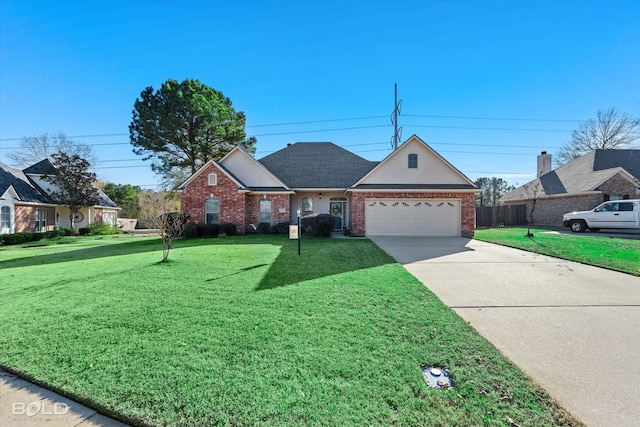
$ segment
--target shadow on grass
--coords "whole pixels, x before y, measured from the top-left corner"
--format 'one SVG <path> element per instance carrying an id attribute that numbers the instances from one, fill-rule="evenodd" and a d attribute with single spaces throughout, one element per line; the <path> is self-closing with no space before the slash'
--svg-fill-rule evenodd
<path id="1" fill-rule="evenodd" d="M 297 255 L 297 241 L 288 239 L 280 248 L 280 252 L 266 274 L 255 289 L 259 291 L 290 285 L 318 278 L 394 263 L 394 260 L 368 240 L 362 239 L 333 239 L 310 238 L 302 240 L 301 256 Z"/>
<path id="2" fill-rule="evenodd" d="M 160 244 L 158 239 L 141 241 L 137 240 L 128 242 L 99 246 L 90 247 L 55 253 L 51 253 L 1 261 L 0 262 L 0 268 L 10 268 L 51 264 L 74 261 L 133 254 L 160 250 Z M 27 250 L 30 248 L 26 247 L 23 249 Z"/>
<path id="3" fill-rule="evenodd" d="M 226 274 L 221 276 L 208 279 L 205 280 L 209 282 L 236 275 L 248 271 L 265 266 L 269 265 L 267 264 L 258 264 L 248 267 L 242 268 L 237 271 L 233 273 Z"/>

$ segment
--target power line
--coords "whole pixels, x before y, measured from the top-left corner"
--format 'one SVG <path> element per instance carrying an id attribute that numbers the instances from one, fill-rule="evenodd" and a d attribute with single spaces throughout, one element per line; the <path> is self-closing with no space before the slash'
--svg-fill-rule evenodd
<path id="1" fill-rule="evenodd" d="M 466 173 L 488 174 L 499 174 L 526 175 L 535 175 L 535 173 L 515 172 L 506 172 L 486 171 L 466 171 Z"/>
<path id="2" fill-rule="evenodd" d="M 258 137 L 265 136 L 273 136 L 286 135 L 299 134 L 316 133 L 336 131 L 364 129 L 373 128 L 388 127 L 392 125 L 371 125 L 369 126 L 352 127 L 342 128 L 325 129 L 317 130 L 296 131 L 264 134 L 257 134 L 252 136 Z"/>
<path id="3" fill-rule="evenodd" d="M 402 114 L 406 117 L 469 120 L 527 121 L 528 122 L 582 122 L 585 120 L 565 119 L 522 118 L 502 117 L 463 116 L 447 115 Z M 246 125 L 247 128 L 287 126 L 320 123 L 340 122 L 386 118 L 386 115 L 369 116 L 329 119 L 310 120 L 293 122 L 271 123 L 266 124 Z M 505 130 L 528 131 L 543 131 L 564 132 L 568 130 L 517 129 L 503 128 L 451 127 L 424 125 L 410 125 L 414 127 L 436 127 L 457 129 L 460 128 L 474 130 Z M 74 135 L 68 137 L 70 138 L 95 138 L 114 137 L 129 136 L 129 133 L 103 133 L 101 134 L 94 134 Z M 262 136 L 283 135 L 297 133 L 317 132 L 343 130 L 362 129 L 368 127 L 351 127 L 347 128 L 327 129 L 320 130 L 291 132 L 270 134 L 254 135 L 255 136 Z M 17 138 L 13 138 L 0 138 L 0 141 L 20 141 L 25 137 Z M 385 127 L 390 125 L 377 125 L 380 127 Z M 105 145 L 117 145 L 115 144 L 102 144 Z"/>
<path id="4" fill-rule="evenodd" d="M 106 137 L 123 136 L 127 136 L 130 134 L 120 133 L 114 133 L 112 134 L 98 134 L 82 135 L 68 136 L 68 138 L 93 138 Z M 20 137 L 22 138 L 0 138 L 0 141 L 19 141 L 23 139 L 25 137 Z"/>
<path id="5" fill-rule="evenodd" d="M 308 121 L 290 122 L 267 124 L 247 125 L 244 127 L 265 127 L 284 126 L 306 124 L 320 123 L 335 122 L 349 121 L 360 120 L 364 120 L 382 118 L 386 118 L 386 116 L 366 116 L 362 117 L 349 118 L 335 119 L 313 120 Z"/>
<path id="6" fill-rule="evenodd" d="M 406 124 L 403 126 L 409 127 L 428 128 L 451 129 L 479 130 L 504 131 L 514 131 L 537 132 L 572 132 L 572 130 L 553 129 L 549 129 L 511 128 L 504 128 L 482 127 L 451 126 L 425 125 L 420 125 Z"/>
<path id="7" fill-rule="evenodd" d="M 142 168 L 148 168 L 151 166 L 149 165 L 130 165 L 126 166 L 100 166 L 92 168 L 97 170 L 100 169 L 123 169 Z"/>
<path id="8" fill-rule="evenodd" d="M 83 144 L 83 145 L 95 147 L 93 146 L 102 146 L 123 145 L 130 145 L 130 142 L 124 142 L 120 143 L 105 143 L 87 144 Z M 18 150 L 22 149 L 22 147 L 0 147 L 0 150 Z M 78 138 L 76 137 L 68 137 L 71 138 Z M 8 140 L 14 140 L 12 139 L 5 139 Z M 5 140 L 0 140 L 0 141 L 4 141 Z"/>
<path id="9" fill-rule="evenodd" d="M 549 119 L 527 118 L 516 118 L 494 117 L 463 116 L 435 115 L 404 114 L 402 116 L 411 117 L 433 118 L 446 119 L 454 119 L 477 120 L 485 120 L 508 121 L 518 121 L 541 122 L 583 122 L 586 120 L 564 119 Z"/>

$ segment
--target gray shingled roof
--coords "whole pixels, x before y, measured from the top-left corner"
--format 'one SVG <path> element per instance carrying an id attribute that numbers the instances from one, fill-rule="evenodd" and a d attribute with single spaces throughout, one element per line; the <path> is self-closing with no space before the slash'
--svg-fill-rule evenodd
<path id="1" fill-rule="evenodd" d="M 539 182 L 544 192 L 542 196 L 546 196 L 566 194 L 577 194 L 596 190 L 601 183 L 617 172 L 620 167 L 640 180 L 640 150 L 619 150 L 613 149 L 605 150 L 597 149 L 586 154 L 504 195 L 500 200 L 507 201 L 512 200 L 529 199 L 533 187 Z"/>
<path id="2" fill-rule="evenodd" d="M 290 188 L 347 188 L 355 183 L 378 164 L 364 159 L 330 142 L 298 142 L 258 160 L 263 165 Z"/>
<path id="3" fill-rule="evenodd" d="M 24 174 L 40 175 L 44 175 L 51 174 L 55 168 L 48 158 L 41 161 L 23 170 Z M 97 206 L 117 208 L 117 204 L 104 193 L 104 191 L 97 187 L 96 187 L 98 198 Z"/>
<path id="4" fill-rule="evenodd" d="M 54 168 L 52 164 L 49 159 L 45 159 L 35 164 L 30 166 L 23 170 L 24 174 L 28 174 L 43 175 L 50 174 Z"/>
<path id="5" fill-rule="evenodd" d="M 57 204 L 51 197 L 32 180 L 26 175 L 43 175 L 47 173 L 51 173 L 53 166 L 49 160 L 45 159 L 21 171 L 10 167 L 0 161 L 0 196 L 12 185 L 21 201 L 27 202 L 49 204 Z M 98 188 L 98 206 L 109 207 L 118 207 L 102 190 Z"/>
<path id="6" fill-rule="evenodd" d="M 640 179 L 640 150 L 627 149 L 601 150 L 595 150 L 595 156 L 593 168 L 594 171 L 598 171 L 617 167 L 621 167 L 638 179 Z"/>
<path id="7" fill-rule="evenodd" d="M 4 193 L 11 185 L 20 199 L 25 202 L 42 203 L 52 203 L 52 202 L 48 195 L 36 185 L 20 170 L 12 168 L 0 161 L 0 195 L 4 194 Z"/>

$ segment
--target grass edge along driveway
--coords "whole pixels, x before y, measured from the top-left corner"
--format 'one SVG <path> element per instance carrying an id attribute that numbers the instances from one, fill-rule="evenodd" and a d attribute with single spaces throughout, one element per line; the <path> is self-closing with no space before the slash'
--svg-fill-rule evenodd
<path id="1" fill-rule="evenodd" d="M 542 229 L 532 229 L 533 238 L 526 237 L 527 228 L 490 228 L 490 229 L 477 229 L 473 238 L 479 240 L 511 247 L 554 257 L 640 276 L 640 240 L 625 239 L 603 236 L 564 234 Z"/>
<path id="2" fill-rule="evenodd" d="M 402 267 L 367 239 L 303 239 L 302 256 L 298 258 L 295 243 L 282 236 L 239 236 L 234 238 L 182 240 L 172 252 L 169 264 L 156 264 L 160 258 L 159 243 L 153 240 L 78 240 L 72 245 L 34 248 L 0 247 L 0 364 L 113 417 L 135 425 L 199 426 L 216 425 L 486 425 L 507 426 L 510 420 L 526 426 L 580 425 L 483 338 Z M 449 368 L 455 382 L 455 389 L 431 389 L 422 381 L 420 362 Z"/>

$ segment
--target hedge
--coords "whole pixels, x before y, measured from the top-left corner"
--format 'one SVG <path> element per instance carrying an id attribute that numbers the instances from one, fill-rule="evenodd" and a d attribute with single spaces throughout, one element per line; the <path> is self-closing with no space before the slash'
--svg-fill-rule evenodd
<path id="1" fill-rule="evenodd" d="M 277 234 L 288 234 L 289 230 L 290 222 L 286 221 L 284 222 L 280 222 L 276 224 L 272 227 L 272 233 Z"/>
<path id="2" fill-rule="evenodd" d="M 21 233 L 13 233 L 15 234 L 11 234 L 3 235 L 2 238 L 3 242 L 5 245 L 9 245 L 20 244 L 25 242 L 25 236 Z"/>
<path id="3" fill-rule="evenodd" d="M 312 214 L 301 217 L 301 222 L 302 234 L 318 237 L 331 237 L 335 222 L 335 217 L 329 214 Z"/>
<path id="4" fill-rule="evenodd" d="M 227 223 L 223 223 L 225 224 L 220 224 L 219 229 L 219 234 L 221 235 L 232 236 L 236 235 L 237 231 L 237 228 L 235 224 Z"/>

